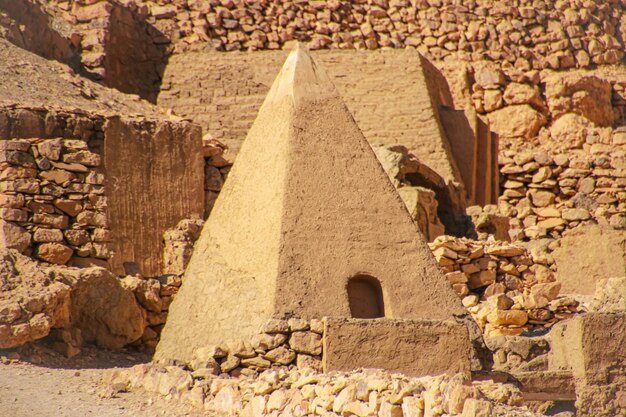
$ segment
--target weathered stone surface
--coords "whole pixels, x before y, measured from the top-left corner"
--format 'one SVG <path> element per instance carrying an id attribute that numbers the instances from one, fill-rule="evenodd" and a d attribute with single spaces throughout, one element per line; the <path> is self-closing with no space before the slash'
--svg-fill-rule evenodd
<path id="1" fill-rule="evenodd" d="M 531 138 L 536 136 L 540 128 L 546 124 L 545 116 L 540 113 L 527 104 L 521 105 L 513 105 L 505 107 L 488 114 L 492 129 L 501 136 L 507 138 Z"/>
<path id="2" fill-rule="evenodd" d="M 291 334 L 289 341 L 289 345 L 293 350 L 297 352 L 302 353 L 313 355 L 317 355 L 321 354 L 322 350 L 322 338 L 318 333 L 298 331 Z"/>
<path id="3" fill-rule="evenodd" d="M 37 257 L 42 260 L 54 264 L 63 265 L 67 263 L 73 255 L 73 249 L 61 243 L 44 243 L 39 245 L 37 249 Z"/>
<path id="4" fill-rule="evenodd" d="M 609 313 L 613 312 L 617 313 L 622 312 L 626 312 L 626 277 L 613 277 L 596 281 L 596 290 L 594 295 L 594 299 L 591 305 L 591 309 L 594 311 Z"/>
<path id="5" fill-rule="evenodd" d="M 624 357 L 626 357 L 626 333 L 614 330 L 623 328 L 626 321 L 626 313 L 590 313 L 585 315 L 579 315 L 572 319 L 558 324 L 550 333 L 552 348 L 549 355 L 551 369 L 571 371 L 575 379 L 577 396 L 576 407 L 585 416 L 598 416 L 607 417 L 611 415 L 619 415 L 626 412 L 626 406 L 623 400 L 626 394 L 624 387 Z M 601 392 L 613 392 L 611 396 L 602 395 Z"/>
<path id="6" fill-rule="evenodd" d="M 569 73 L 555 73 L 545 78 L 546 88 L 545 93 L 548 106 L 553 118 L 556 119 L 563 114 L 573 112 L 579 114 L 599 126 L 609 126 L 613 123 L 614 117 L 611 101 L 611 85 L 608 81 L 594 75 L 571 72 Z"/>
<path id="7" fill-rule="evenodd" d="M 411 375 L 436 375 L 444 373 L 468 373 L 470 369 L 470 353 L 471 347 L 467 328 L 463 325 L 450 321 L 422 320 L 366 320 L 325 318 L 323 367 L 325 372 L 333 370 L 348 370 L 361 367 L 386 369 Z M 426 350 L 430 353 L 427 358 L 420 353 Z M 392 355 L 395 359 L 391 364 L 388 360 Z M 372 351 L 378 353 L 373 356 Z"/>
<path id="8" fill-rule="evenodd" d="M 625 252 L 626 238 L 623 233 L 605 226 L 589 225 L 570 231 L 564 235 L 560 246 L 555 250 L 554 255 L 559 273 L 558 278 L 562 285 L 561 293 L 570 294 L 585 294 L 592 295 L 595 291 L 597 280 L 623 275 L 626 265 Z"/>
<path id="9" fill-rule="evenodd" d="M 9 249 L 15 249 L 22 253 L 24 253 L 31 245 L 31 236 L 26 229 L 16 224 L 2 220 L 0 220 L 0 246 Z"/>
<path id="10" fill-rule="evenodd" d="M 75 326 L 81 329 L 84 340 L 106 348 L 119 348 L 141 337 L 146 326 L 146 320 L 145 311 L 140 307 L 131 291 L 122 287 L 119 281 L 113 274 L 102 268 L 89 268 L 81 270 L 72 289 L 71 298 L 71 311 Z M 106 298 L 101 296 L 107 294 Z"/>

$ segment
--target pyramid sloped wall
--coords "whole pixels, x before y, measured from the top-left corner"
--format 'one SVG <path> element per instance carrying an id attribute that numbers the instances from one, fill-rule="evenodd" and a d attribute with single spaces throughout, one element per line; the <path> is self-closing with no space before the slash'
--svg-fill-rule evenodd
<path id="1" fill-rule="evenodd" d="M 197 243 L 180 291 L 173 303 L 155 358 L 191 359 L 194 349 L 202 346 L 249 339 L 267 319 L 297 317 L 308 319 L 327 316 L 351 317 L 347 286 L 350 278 L 364 274 L 374 277 L 381 285 L 385 317 L 445 319 L 464 312 L 459 300 L 442 274 L 415 224 L 410 218 L 402 201 L 327 76 L 301 49 L 290 55 L 267 97 Z"/>
<path id="2" fill-rule="evenodd" d="M 312 54 L 324 65 L 366 138 L 372 144 L 403 144 L 423 162 L 449 181 L 462 181 L 440 123 L 438 106 L 453 106 L 452 99 L 444 77 L 427 61 L 414 51 L 406 50 L 364 51 L 317 51 Z M 169 61 L 158 102 L 161 107 L 173 109 L 179 115 L 193 119 L 215 138 L 229 145 L 232 155 L 236 154 L 281 64 L 287 55 L 287 51 L 265 51 L 252 54 L 242 53 L 224 54 L 213 52 L 174 55 Z"/>

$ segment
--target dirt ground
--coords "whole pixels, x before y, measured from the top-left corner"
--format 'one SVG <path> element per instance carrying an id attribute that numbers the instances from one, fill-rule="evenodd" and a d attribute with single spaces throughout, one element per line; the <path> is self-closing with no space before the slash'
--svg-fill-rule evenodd
<path id="1" fill-rule="evenodd" d="M 164 397 L 140 391 L 112 394 L 100 381 L 106 369 L 127 367 L 150 360 L 146 354 L 130 351 L 105 351 L 92 348 L 85 349 L 78 355 L 69 360 L 43 345 L 29 346 L 28 351 L 0 351 L 0 417 L 135 417 L 194 417 L 206 415 L 184 404 L 167 401 Z M 20 356 L 19 360 L 13 359 L 17 352 Z"/>

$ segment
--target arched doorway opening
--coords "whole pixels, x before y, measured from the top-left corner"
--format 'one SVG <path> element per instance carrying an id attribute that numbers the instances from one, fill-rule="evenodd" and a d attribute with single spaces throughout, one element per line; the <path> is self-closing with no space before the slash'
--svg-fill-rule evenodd
<path id="1" fill-rule="evenodd" d="M 353 318 L 373 319 L 385 316 L 382 288 L 379 281 L 372 276 L 360 274 L 349 279 L 347 287 L 350 311 Z"/>

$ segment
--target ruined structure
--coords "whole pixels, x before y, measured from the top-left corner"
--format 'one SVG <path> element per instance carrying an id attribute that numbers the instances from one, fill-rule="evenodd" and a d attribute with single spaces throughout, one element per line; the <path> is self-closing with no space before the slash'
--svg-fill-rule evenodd
<path id="1" fill-rule="evenodd" d="M 104 266 L 118 274 L 140 272 L 149 276 L 163 274 L 161 260 L 163 233 L 183 218 L 202 217 L 204 213 L 203 161 L 200 129 L 195 124 L 171 119 L 145 103 L 128 101 L 126 97 L 88 82 L 40 58 L 31 55 L 1 39 L 0 59 L 16 64 L 0 68 L 3 79 L 0 103 L 0 136 L 2 147 L 2 222 L 3 244 L 47 262 L 85 267 L 91 265 Z M 145 220 L 153 224 L 149 229 L 141 226 Z"/>
<path id="2" fill-rule="evenodd" d="M 38 340 L 70 357 L 86 342 L 110 348 L 154 349 L 175 299 L 170 325 L 190 322 L 180 305 L 205 290 L 197 305 L 220 301 L 232 307 L 231 314 L 215 313 L 231 325 L 219 338 L 233 343 L 193 349 L 184 364 L 145 364 L 114 387 L 143 387 L 217 413 L 252 415 L 289 414 L 451 416 L 516 415 L 511 407 L 523 404 L 538 412 L 576 411 L 578 417 L 624 415 L 623 335 L 626 288 L 624 283 L 626 212 L 626 73 L 623 61 L 626 10 L 619 0 L 509 1 L 496 3 L 483 0 L 280 2 L 153 0 L 0 0 L 0 247 L 0 278 L 0 347 L 12 349 Z M 327 119 L 312 141 L 306 131 L 294 130 L 269 138 L 269 124 L 249 130 L 293 41 L 305 42 L 337 88 L 327 108 L 306 104 L 298 87 L 300 108 Z M 200 283 L 207 259 L 216 259 L 217 243 L 227 253 L 217 271 L 231 277 L 253 276 L 260 286 L 232 284 L 231 291 L 211 292 Z M 472 348 L 483 355 L 468 360 L 467 327 L 452 321 L 422 319 L 430 316 L 406 301 L 415 293 L 432 294 L 433 311 L 448 319 L 456 311 L 473 320 Z M 438 267 L 422 252 L 424 245 L 362 138 L 367 139 L 429 245 Z M 296 112 L 272 123 L 272 129 L 314 126 L 317 119 Z M 419 379 L 368 370 L 343 372 L 358 366 L 389 369 L 411 375 L 459 373 Z M 231 176 L 230 167 L 246 134 L 258 144 L 242 152 Z M 261 314 L 242 326 L 241 304 Z M 363 229 L 336 242 L 331 238 L 350 229 L 352 219 Z M 215 203 L 215 211 L 193 256 L 193 245 Z M 205 336 L 193 319 L 185 337 Z M 355 157 L 358 163 L 330 164 L 342 156 Z M 282 193 L 267 194 L 262 184 L 274 183 Z M 158 103 L 164 110 L 103 85 Z M 381 213 L 403 212 L 387 223 Z M 250 201 L 273 203 L 255 211 Z M 235 214 L 242 214 L 247 223 L 236 227 Z M 247 268 L 226 274 L 240 260 Z M 362 197 L 349 199 L 342 184 Z M 312 224 L 341 225 L 314 230 Z M 421 280 L 423 264 L 431 278 Z M 168 326 L 163 342 L 173 340 Z M 51 64 L 32 54 L 64 64 Z M 350 136 L 338 131 L 348 125 Z"/>
<path id="3" fill-rule="evenodd" d="M 325 72 L 302 48 L 297 48 L 289 56 L 273 84 L 199 239 L 183 279 L 183 286 L 174 301 L 155 358 L 191 361 L 195 350 L 208 346 L 251 339 L 269 319 L 301 318 L 307 320 L 329 316 L 364 318 L 388 318 L 449 320 L 464 313 L 458 299 L 440 272 L 421 235 L 407 213 L 403 204 Z M 391 345 L 396 345 L 396 324 L 385 328 L 384 320 L 368 324 L 374 334 L 382 332 Z M 466 329 L 452 322 L 449 326 L 461 328 L 445 345 L 460 342 Z M 429 333 L 429 328 L 407 321 L 407 329 Z M 345 342 L 343 348 L 361 343 L 336 336 Z M 352 355 L 352 366 L 359 366 L 358 356 Z M 419 346 L 408 344 L 407 351 Z"/>

